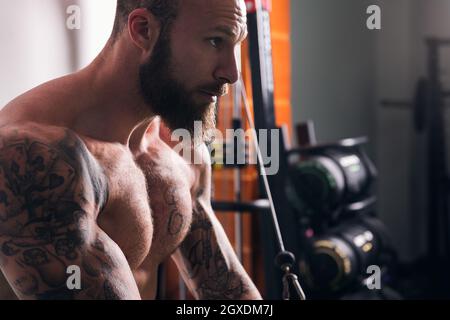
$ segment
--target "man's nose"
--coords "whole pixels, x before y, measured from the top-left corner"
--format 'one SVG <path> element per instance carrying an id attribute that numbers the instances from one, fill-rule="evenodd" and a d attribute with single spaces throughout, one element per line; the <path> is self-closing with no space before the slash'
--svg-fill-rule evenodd
<path id="1" fill-rule="evenodd" d="M 214 75 L 216 79 L 229 84 L 235 84 L 239 79 L 239 73 L 237 57 L 234 51 L 232 54 L 229 54 L 223 57 L 219 66 L 216 70 L 215 75 Z"/>

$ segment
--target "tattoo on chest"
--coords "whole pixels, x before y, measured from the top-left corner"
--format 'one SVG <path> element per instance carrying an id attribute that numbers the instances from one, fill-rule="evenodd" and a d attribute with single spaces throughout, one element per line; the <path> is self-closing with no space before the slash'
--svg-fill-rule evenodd
<path id="1" fill-rule="evenodd" d="M 169 217 L 167 227 L 167 231 L 169 235 L 173 236 L 177 236 L 183 229 L 185 225 L 185 217 L 181 213 L 178 206 L 176 196 L 176 188 L 170 187 L 165 191 L 164 199 L 169 209 Z"/>

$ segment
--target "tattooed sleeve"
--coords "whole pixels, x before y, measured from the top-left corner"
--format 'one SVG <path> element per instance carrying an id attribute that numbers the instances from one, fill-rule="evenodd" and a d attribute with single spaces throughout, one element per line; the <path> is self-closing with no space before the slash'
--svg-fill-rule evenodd
<path id="1" fill-rule="evenodd" d="M 260 294 L 239 261 L 220 223 L 215 216 L 211 206 L 210 192 L 211 180 L 211 168 L 208 163 L 201 168 L 200 183 L 194 203 L 193 220 L 190 231 L 188 235 L 172 257 L 180 270 L 187 285 L 197 299 L 208 300 L 229 300 L 252 299 L 261 299 Z"/>
<path id="2" fill-rule="evenodd" d="M 58 139 L 17 132 L 13 135 L 0 134 L 0 266 L 14 292 L 22 299 L 106 299 L 139 298 L 139 293 L 124 255 L 117 246 L 95 223 L 95 213 L 100 211 L 107 201 L 108 189 L 107 179 L 98 164 L 89 152 L 81 139 L 71 132 L 62 132 Z M 70 266 L 78 268 L 78 274 L 68 272 Z"/>

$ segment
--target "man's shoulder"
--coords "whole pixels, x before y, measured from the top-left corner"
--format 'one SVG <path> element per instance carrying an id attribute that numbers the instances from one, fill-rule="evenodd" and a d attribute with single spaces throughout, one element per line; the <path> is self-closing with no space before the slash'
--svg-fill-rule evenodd
<path id="1" fill-rule="evenodd" d="M 77 169 L 81 169 L 85 166 L 86 162 L 92 163 L 93 158 L 83 140 L 73 131 L 68 128 L 49 125 L 27 121 L 20 121 L 0 127 L 0 161 L 12 160 L 24 162 L 45 160 L 50 161 L 58 159 Z"/>
<path id="2" fill-rule="evenodd" d="M 29 189 L 48 192 L 47 196 L 60 196 L 72 193 L 88 194 L 95 199 L 95 204 L 101 207 L 106 203 L 107 195 L 107 178 L 99 164 L 89 151 L 81 138 L 73 131 L 67 128 L 51 126 L 30 122 L 19 122 L 0 127 L 0 191 L 5 182 L 12 186 L 20 187 L 22 191 Z"/>
<path id="3" fill-rule="evenodd" d="M 5 142 L 5 141 L 26 140 L 24 139 L 33 140 L 41 140 L 47 142 L 55 142 L 61 139 L 68 134 L 75 136 L 77 136 L 67 128 L 54 126 L 26 120 L 21 121 L 17 121 L 0 126 L 0 141 Z"/>
<path id="4" fill-rule="evenodd" d="M 55 147 L 62 147 L 72 145 L 75 143 L 83 143 L 79 135 L 69 128 L 45 124 L 29 121 L 15 121 L 17 122 L 7 124 L 0 126 L 0 148 L 4 147 L 5 144 L 8 144 L 21 141 L 46 143 Z"/>

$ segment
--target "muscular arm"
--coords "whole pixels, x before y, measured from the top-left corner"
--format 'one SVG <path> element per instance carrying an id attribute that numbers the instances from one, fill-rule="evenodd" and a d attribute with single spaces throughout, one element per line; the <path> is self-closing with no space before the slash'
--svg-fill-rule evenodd
<path id="1" fill-rule="evenodd" d="M 207 300 L 211 299 L 232 300 L 244 300 L 261 299 L 260 294 L 239 261 L 220 223 L 214 214 L 211 204 L 211 168 L 208 155 L 203 157 L 204 164 L 200 166 L 200 177 L 193 208 L 193 220 L 190 232 L 173 256 L 173 258 L 190 290 L 194 295 L 196 299 Z M 204 148 L 203 155 L 208 151 Z"/>
<path id="2" fill-rule="evenodd" d="M 107 192 L 107 180 L 98 164 L 90 155 L 82 141 L 72 133 L 65 131 L 56 137 L 19 132 L 14 135 L 0 135 L 0 268 L 17 296 L 22 299 L 139 299 L 139 292 L 126 260 L 119 247 L 96 225 L 96 214 L 106 202 Z M 81 288 L 69 289 L 66 282 L 70 276 L 67 272 L 69 266 L 79 267 Z"/>

